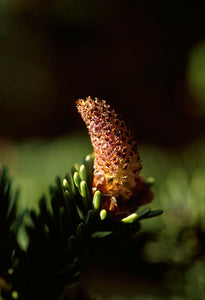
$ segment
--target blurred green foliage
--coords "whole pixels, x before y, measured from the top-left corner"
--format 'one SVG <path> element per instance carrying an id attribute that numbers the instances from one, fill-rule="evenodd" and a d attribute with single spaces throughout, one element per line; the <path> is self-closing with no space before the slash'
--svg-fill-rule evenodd
<path id="1" fill-rule="evenodd" d="M 203 299 L 205 291 L 205 246 L 204 242 L 205 234 L 205 144 L 204 140 L 200 140 L 180 149 L 163 150 L 158 148 L 148 147 L 143 147 L 142 151 L 144 159 L 144 170 L 146 175 L 151 173 L 156 179 L 156 184 L 154 188 L 156 196 L 152 206 L 161 206 L 164 210 L 164 215 L 157 221 L 153 220 L 152 224 L 143 224 L 143 230 L 155 233 L 155 237 L 146 242 L 143 248 L 143 254 L 145 261 L 156 264 L 160 264 L 168 266 L 163 275 L 163 286 L 170 291 L 170 296 L 166 299 Z"/>
<path id="2" fill-rule="evenodd" d="M 29 207 L 37 207 L 38 200 L 43 193 L 48 194 L 48 185 L 54 181 L 57 175 L 64 177 L 66 172 L 70 170 L 73 165 L 77 162 L 81 162 L 82 158 L 88 153 L 92 152 L 92 148 L 88 136 L 78 132 L 69 136 L 65 136 L 55 140 L 32 139 L 17 143 L 13 142 L 13 143 L 7 141 L 1 142 L 0 154 L 1 160 L 0 162 L 9 166 L 10 172 L 12 177 L 15 177 L 15 185 L 21 186 L 21 195 L 20 203 Z"/>

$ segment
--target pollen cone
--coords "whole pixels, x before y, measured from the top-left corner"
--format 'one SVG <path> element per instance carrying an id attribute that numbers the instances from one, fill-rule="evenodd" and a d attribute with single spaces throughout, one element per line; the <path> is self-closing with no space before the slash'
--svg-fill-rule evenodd
<path id="1" fill-rule="evenodd" d="M 133 133 L 123 118 L 116 113 L 104 100 L 101 101 L 96 98 L 94 100 L 89 97 L 85 100 L 80 98 L 77 102 L 77 108 L 89 131 L 90 136 L 94 151 L 95 158 L 94 163 L 94 168 L 93 191 L 100 190 L 104 196 L 103 207 L 112 212 L 119 213 L 125 213 L 128 211 L 152 200 L 153 195 L 146 185 L 143 179 L 139 174 L 142 167 L 140 157 L 138 151 L 136 139 Z"/>

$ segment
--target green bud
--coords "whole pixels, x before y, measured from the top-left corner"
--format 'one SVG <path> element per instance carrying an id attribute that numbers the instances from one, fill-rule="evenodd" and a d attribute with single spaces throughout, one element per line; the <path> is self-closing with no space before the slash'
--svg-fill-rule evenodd
<path id="1" fill-rule="evenodd" d="M 89 153 L 85 158 L 85 159 L 87 162 L 91 160 L 91 155 Z"/>
<path id="2" fill-rule="evenodd" d="M 13 290 L 11 295 L 13 299 L 18 299 L 18 295 L 19 296 L 17 291 L 14 290 L 14 292 Z"/>
<path id="3" fill-rule="evenodd" d="M 79 167 L 80 165 L 77 163 L 75 163 L 73 167 L 78 173 Z"/>
<path id="4" fill-rule="evenodd" d="M 90 154 L 89 154 L 85 157 L 85 161 L 88 162 L 92 161 L 94 158 L 94 153 Z"/>
<path id="5" fill-rule="evenodd" d="M 89 198 L 89 192 L 88 187 L 86 181 L 85 182 L 84 180 L 80 182 L 80 190 L 82 197 L 87 198 Z"/>
<path id="6" fill-rule="evenodd" d="M 78 172 L 74 172 L 73 179 L 76 186 L 80 191 L 80 185 L 81 179 Z"/>
<path id="7" fill-rule="evenodd" d="M 81 180 L 86 180 L 86 173 L 85 166 L 82 164 L 79 169 L 79 174 L 81 178 Z"/>
<path id="8" fill-rule="evenodd" d="M 93 210 L 89 210 L 85 218 L 85 224 L 91 224 L 93 222 L 95 214 Z"/>
<path id="9" fill-rule="evenodd" d="M 155 183 L 155 178 L 151 177 L 148 177 L 146 180 L 146 184 L 150 187 L 154 185 Z"/>
<path id="10" fill-rule="evenodd" d="M 65 179 L 63 181 L 63 187 L 66 189 L 70 188 L 69 187 L 68 181 Z"/>
<path id="11" fill-rule="evenodd" d="M 107 216 L 107 211 L 104 209 L 103 208 L 100 212 L 100 216 L 101 220 L 105 220 Z"/>
<path id="12" fill-rule="evenodd" d="M 85 182 L 84 180 L 80 182 L 80 192 L 83 198 L 83 202 L 85 210 L 87 210 L 90 205 L 90 196 L 88 186 L 86 182 L 86 180 Z"/>
<path id="13" fill-rule="evenodd" d="M 14 273 L 14 269 L 13 268 L 9 268 L 8 270 L 8 274 L 11 275 Z"/>
<path id="14" fill-rule="evenodd" d="M 99 210 L 101 205 L 101 196 L 102 196 L 101 192 L 97 190 L 94 194 L 93 199 L 93 207 L 97 210 Z"/>
<path id="15" fill-rule="evenodd" d="M 122 219 L 121 221 L 124 223 L 132 223 L 138 218 L 138 214 L 136 213 L 132 213 L 134 214 L 131 214 L 127 217 Z"/>

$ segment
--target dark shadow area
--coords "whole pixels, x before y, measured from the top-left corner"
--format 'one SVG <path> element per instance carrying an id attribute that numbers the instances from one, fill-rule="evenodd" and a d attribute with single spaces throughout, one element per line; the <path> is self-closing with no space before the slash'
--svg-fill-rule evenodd
<path id="1" fill-rule="evenodd" d="M 199 44 L 204 51 L 203 41 L 205 37 L 203 10 L 201 6 L 192 1 L 189 5 L 182 2 L 165 3 L 161 1 L 147 1 L 142 3 L 137 1 L 76 1 L 22 1 L 3 1 L 1 5 L 1 48 L 0 53 L 2 66 L 1 70 L 0 105 L 1 119 L 0 134 L 5 137 L 20 138 L 37 136 L 54 137 L 82 126 L 81 120 L 77 115 L 75 108 L 75 101 L 79 98 L 84 98 L 88 95 L 105 99 L 131 122 L 140 140 L 171 145 L 178 143 L 184 143 L 204 134 L 205 122 L 204 101 L 205 97 L 204 90 L 200 92 L 201 102 L 197 101 L 197 93 L 191 91 L 190 84 L 190 76 L 201 71 L 204 79 L 204 60 L 199 61 L 197 70 L 191 70 L 189 75 L 190 66 L 192 51 Z"/>

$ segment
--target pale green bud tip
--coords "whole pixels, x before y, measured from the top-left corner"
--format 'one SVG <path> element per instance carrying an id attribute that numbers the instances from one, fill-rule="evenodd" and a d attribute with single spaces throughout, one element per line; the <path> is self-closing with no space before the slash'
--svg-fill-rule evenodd
<path id="1" fill-rule="evenodd" d="M 102 195 L 100 191 L 96 191 L 94 194 L 93 199 L 93 206 L 96 210 L 100 209 L 101 203 L 101 195 Z"/>
<path id="2" fill-rule="evenodd" d="M 84 197 L 88 197 L 89 195 L 88 187 L 86 181 L 85 182 L 84 180 L 80 182 L 80 191 L 82 196 Z"/>
<path id="3" fill-rule="evenodd" d="M 18 299 L 18 295 L 19 296 L 17 291 L 14 290 L 11 295 L 13 299 Z"/>
<path id="4" fill-rule="evenodd" d="M 153 186 L 155 183 L 155 178 L 152 177 L 148 177 L 146 180 L 146 184 L 149 186 Z"/>
<path id="5" fill-rule="evenodd" d="M 91 155 L 90 154 L 86 156 L 85 159 L 87 161 L 89 161 L 91 159 Z"/>
<path id="6" fill-rule="evenodd" d="M 86 175 L 85 166 L 82 164 L 79 169 L 79 174 L 82 180 L 86 180 Z"/>
<path id="7" fill-rule="evenodd" d="M 15 272 L 14 271 L 13 268 L 9 268 L 8 270 L 8 274 L 11 275 Z"/>
<path id="8" fill-rule="evenodd" d="M 100 216 L 101 220 L 105 220 L 107 216 L 107 211 L 104 209 L 103 208 L 100 212 Z"/>
<path id="9" fill-rule="evenodd" d="M 85 193 L 86 187 L 86 182 L 84 180 L 80 182 L 80 189 L 83 194 Z"/>
<path id="10" fill-rule="evenodd" d="M 77 163 L 73 165 L 75 166 L 74 167 L 76 170 L 77 172 L 79 169 L 79 164 Z"/>
<path id="11" fill-rule="evenodd" d="M 127 217 L 122 219 L 121 221 L 124 223 L 131 223 L 135 221 L 138 217 L 138 214 L 136 213 L 134 213 L 132 214 Z"/>
<path id="12" fill-rule="evenodd" d="M 89 154 L 85 157 L 85 161 L 89 162 L 90 161 L 94 158 L 94 153 L 90 154 Z"/>
<path id="13" fill-rule="evenodd" d="M 65 178 L 63 181 L 63 187 L 67 188 L 68 186 L 68 182 Z"/>
<path id="14" fill-rule="evenodd" d="M 78 189 L 80 186 L 80 182 L 81 180 L 79 175 L 78 172 L 74 172 L 73 179 L 76 186 Z"/>

